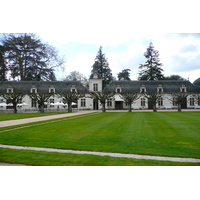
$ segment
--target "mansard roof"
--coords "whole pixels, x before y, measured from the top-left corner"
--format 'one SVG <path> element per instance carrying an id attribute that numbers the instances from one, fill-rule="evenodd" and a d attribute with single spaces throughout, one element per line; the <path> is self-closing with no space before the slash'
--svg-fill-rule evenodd
<path id="1" fill-rule="evenodd" d="M 163 92 L 166 93 L 171 93 L 180 92 L 180 88 L 185 87 L 187 92 L 191 93 L 196 92 L 200 92 L 200 87 L 194 85 L 190 82 L 186 80 L 160 80 L 158 81 L 112 81 L 109 85 L 104 88 L 104 92 L 116 92 L 116 87 L 121 88 L 121 91 L 124 92 L 140 92 L 140 88 L 145 87 L 147 92 L 156 92 L 159 87 L 163 88 Z"/>
<path id="2" fill-rule="evenodd" d="M 14 88 L 14 92 L 18 93 L 30 93 L 30 89 L 33 88 L 37 88 L 37 92 L 46 93 L 48 93 L 49 92 L 49 88 L 55 88 L 55 92 L 67 92 L 71 91 L 72 87 L 77 89 L 78 91 L 83 93 L 87 93 L 88 89 L 82 85 L 80 81 L 0 81 L 0 93 L 5 93 L 7 92 L 7 88 Z"/>
<path id="3" fill-rule="evenodd" d="M 97 69 L 94 65 L 92 71 L 92 72 L 89 79 L 102 79 L 101 75 L 99 74 Z"/>
<path id="4" fill-rule="evenodd" d="M 193 83 L 195 85 L 200 86 L 200 78 L 196 79 Z"/>

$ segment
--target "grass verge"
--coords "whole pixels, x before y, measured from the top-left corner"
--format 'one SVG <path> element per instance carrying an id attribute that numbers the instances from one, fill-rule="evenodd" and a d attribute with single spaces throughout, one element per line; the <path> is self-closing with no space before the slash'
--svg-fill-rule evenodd
<path id="1" fill-rule="evenodd" d="M 199 166 L 200 164 L 198 163 L 183 163 L 177 162 L 146 160 L 140 159 L 122 158 L 118 158 L 106 156 L 84 155 L 70 154 L 43 152 L 24 150 L 17 150 L 0 148 L 0 162 L 15 163 L 30 165 L 35 166 Z"/>
<path id="2" fill-rule="evenodd" d="M 19 119 L 30 118 L 37 117 L 48 116 L 52 115 L 67 114 L 67 112 L 49 112 L 47 113 L 0 113 L 0 121 L 12 120 Z"/>

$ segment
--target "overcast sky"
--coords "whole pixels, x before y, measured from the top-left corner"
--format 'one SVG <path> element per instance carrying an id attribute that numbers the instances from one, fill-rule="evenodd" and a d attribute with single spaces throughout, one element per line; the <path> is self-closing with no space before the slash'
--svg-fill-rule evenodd
<path id="1" fill-rule="evenodd" d="M 82 1 L 78 0 L 68 1 L 59 0 L 55 1 L 35 1 L 28 5 L 26 1 L 22 1 L 5 2 L 3 7 L 13 5 L 9 12 L 5 12 L 5 15 L 10 17 L 2 24 L 4 25 L 3 32 L 32 32 L 37 34 L 41 37 L 43 41 L 48 42 L 59 50 L 60 54 L 65 56 L 66 60 L 64 73 L 56 73 L 61 79 L 72 71 L 76 70 L 82 73 L 88 78 L 90 74 L 93 63 L 100 46 L 108 59 L 109 65 L 115 77 L 124 69 L 131 69 L 131 79 L 136 80 L 138 76 L 138 67 L 146 61 L 144 54 L 150 42 L 153 42 L 155 49 L 160 52 L 160 59 L 163 64 L 164 75 L 168 76 L 173 74 L 177 74 L 193 82 L 196 79 L 200 77 L 200 31 L 196 29 L 196 21 L 199 25 L 198 7 L 195 0 L 191 0 L 189 5 L 181 0 L 181 7 L 179 1 L 174 0 L 165 2 L 152 0 L 152 1 L 141 0 L 137 3 L 128 0 L 118 1 L 100 0 L 102 1 L 86 0 Z"/>

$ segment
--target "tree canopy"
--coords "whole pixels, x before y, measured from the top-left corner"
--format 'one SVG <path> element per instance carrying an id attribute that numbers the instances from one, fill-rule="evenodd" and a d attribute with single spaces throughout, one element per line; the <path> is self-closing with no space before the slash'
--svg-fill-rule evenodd
<path id="1" fill-rule="evenodd" d="M 184 78 L 179 75 L 174 75 L 176 74 L 164 77 L 164 80 L 186 80 Z"/>
<path id="2" fill-rule="evenodd" d="M 54 72 L 55 68 L 63 64 L 63 59 L 60 58 L 56 49 L 52 46 L 46 43 L 42 43 L 42 41 L 34 34 L 28 34 L 6 34 L 2 40 L 2 46 L 4 54 L 4 58 L 8 62 L 6 66 L 8 72 L 9 71 L 12 79 L 17 80 L 24 81 L 35 80 L 33 81 L 50 80 L 55 80 L 56 78 Z"/>
<path id="3" fill-rule="evenodd" d="M 70 72 L 70 74 L 66 76 L 64 80 L 69 81 L 87 81 L 86 75 L 85 77 L 81 72 L 80 74 L 80 72 L 75 70 L 75 71 Z"/>
<path id="4" fill-rule="evenodd" d="M 159 55 L 159 51 L 155 50 L 152 42 L 151 42 L 148 47 L 146 52 L 144 54 L 145 58 L 147 58 L 147 62 L 146 60 L 145 64 L 141 64 L 139 67 L 140 71 L 139 72 L 139 80 L 162 80 L 164 77 L 163 73 L 162 75 L 163 69 L 161 68 L 162 64 L 163 63 L 160 63 Z"/>
<path id="5" fill-rule="evenodd" d="M 129 69 L 123 69 L 122 72 L 118 73 L 117 77 L 118 75 L 118 80 L 131 80 L 130 77 L 130 72 L 128 72 L 132 70 Z"/>
<path id="6" fill-rule="evenodd" d="M 103 53 L 102 51 L 102 47 L 100 46 L 99 50 L 95 59 L 95 61 L 92 67 L 94 70 L 94 68 L 98 70 L 97 71 L 101 76 L 101 77 L 103 80 L 103 88 L 110 83 L 113 79 L 112 74 L 112 70 L 109 68 L 109 64 L 107 59 Z"/>

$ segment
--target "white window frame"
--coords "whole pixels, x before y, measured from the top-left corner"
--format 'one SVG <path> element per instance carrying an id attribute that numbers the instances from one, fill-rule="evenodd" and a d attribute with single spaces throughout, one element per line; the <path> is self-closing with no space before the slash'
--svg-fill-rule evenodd
<path id="1" fill-rule="evenodd" d="M 146 99 L 145 98 L 141 98 L 141 107 L 145 107 L 146 103 Z"/>
<path id="2" fill-rule="evenodd" d="M 163 91 L 163 87 L 161 86 L 160 85 L 157 89 L 158 94 L 159 93 L 162 93 Z"/>
<path id="3" fill-rule="evenodd" d="M 77 92 L 77 90 L 74 84 L 73 86 L 72 84 L 71 88 L 71 92 Z"/>
<path id="4" fill-rule="evenodd" d="M 194 98 L 190 98 L 190 106 L 194 106 L 195 102 Z"/>
<path id="5" fill-rule="evenodd" d="M 93 83 L 93 91 L 98 91 L 98 83 Z"/>
<path id="6" fill-rule="evenodd" d="M 107 101 L 107 107 L 112 107 L 112 99 L 110 97 Z"/>
<path id="7" fill-rule="evenodd" d="M 12 94 L 14 89 L 12 87 L 8 87 L 10 88 L 7 88 L 7 93 L 11 94 L 11 92 Z"/>
<path id="8" fill-rule="evenodd" d="M 54 87 L 50 87 L 49 89 L 49 93 L 55 93 L 55 88 Z M 52 91 L 54 92 L 51 92 Z"/>
<path id="9" fill-rule="evenodd" d="M 183 84 L 181 88 L 180 87 L 180 92 L 186 93 L 187 91 L 185 86 Z"/>
<path id="10" fill-rule="evenodd" d="M 140 88 L 140 93 L 145 93 L 146 92 L 146 88 L 143 84 Z"/>
<path id="11" fill-rule="evenodd" d="M 87 99 L 83 98 L 81 100 L 81 107 L 86 107 L 86 100 Z"/>
<path id="12" fill-rule="evenodd" d="M 162 97 L 158 99 L 158 105 L 159 107 L 163 106 L 163 98 Z"/>
<path id="13" fill-rule="evenodd" d="M 30 91 L 30 92 L 34 94 L 35 93 L 37 93 L 37 88 L 36 87 L 32 87 Z M 33 91 L 34 91 L 34 92 L 33 93 Z"/>
<path id="14" fill-rule="evenodd" d="M 121 93 L 122 91 L 121 87 L 119 86 L 115 88 L 117 89 L 115 90 L 117 94 Z"/>
<path id="15" fill-rule="evenodd" d="M 31 107 L 35 107 L 33 108 L 37 107 L 37 101 L 33 99 L 31 99 Z"/>

